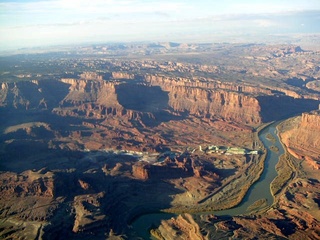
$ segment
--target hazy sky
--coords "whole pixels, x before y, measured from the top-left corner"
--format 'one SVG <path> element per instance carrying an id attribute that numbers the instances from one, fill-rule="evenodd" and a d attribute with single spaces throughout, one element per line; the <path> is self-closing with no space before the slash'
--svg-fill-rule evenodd
<path id="1" fill-rule="evenodd" d="M 320 33 L 320 0 L 0 0 L 0 50 L 28 47 L 60 44 L 123 41 L 172 41 L 187 42 L 191 41 L 212 42 L 225 36 L 240 36 L 245 34 L 253 37 L 260 35 L 291 33 Z"/>

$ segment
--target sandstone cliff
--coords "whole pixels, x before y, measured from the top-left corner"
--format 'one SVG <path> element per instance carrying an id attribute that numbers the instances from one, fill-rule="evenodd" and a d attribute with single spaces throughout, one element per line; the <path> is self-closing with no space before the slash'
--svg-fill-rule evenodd
<path id="1" fill-rule="evenodd" d="M 36 172 L 29 170 L 19 174 L 11 172 L 2 172 L 0 175 L 0 208 L 4 210 L 0 212 L 0 218 L 6 218 L 13 216 L 19 223 L 19 219 L 23 221 L 47 221 L 53 214 L 57 208 L 59 203 L 55 199 L 56 193 L 55 178 L 53 173 L 49 171 L 43 174 L 41 170 Z"/>
<path id="2" fill-rule="evenodd" d="M 88 231 L 92 231 L 95 229 L 100 228 L 106 225 L 106 216 L 101 210 L 101 205 L 100 200 L 105 196 L 103 192 L 95 194 L 79 195 L 74 198 L 73 206 L 76 214 L 74 223 L 72 231 L 75 232 Z"/>
<path id="3" fill-rule="evenodd" d="M 318 169 L 320 168 L 320 140 L 319 136 L 320 128 L 320 111 L 316 111 L 309 113 L 303 113 L 301 117 L 295 119 L 290 121 L 291 128 L 284 131 L 281 135 L 282 139 L 284 143 L 287 147 L 290 153 L 299 158 L 304 159 Z"/>
<path id="4" fill-rule="evenodd" d="M 247 124 L 259 124 L 262 120 L 260 114 L 261 109 L 258 100 L 252 97 L 239 93 L 222 90 L 208 90 L 200 88 L 178 87 L 173 87 L 169 94 L 169 104 L 174 110 L 183 112 L 186 111 L 193 115 L 211 118 L 221 118 L 227 121 L 241 122 Z"/>
<path id="5" fill-rule="evenodd" d="M 94 72 L 85 72 L 81 74 L 80 77 L 81 79 L 90 80 L 99 80 L 99 81 L 103 80 L 102 76 L 101 76 Z"/>
<path id="6" fill-rule="evenodd" d="M 64 104 L 68 105 L 68 103 L 72 105 L 80 105 L 84 103 L 93 103 L 107 107 L 121 107 L 117 100 L 117 96 L 115 90 L 115 83 L 111 83 L 99 80 L 94 80 L 72 79 L 61 79 L 61 81 L 65 83 L 70 85 L 69 88 L 69 92 L 62 101 L 62 105 Z"/>
<path id="7" fill-rule="evenodd" d="M 133 74 L 122 72 L 112 72 L 112 78 L 117 79 L 134 79 L 135 77 L 135 75 Z"/>
<path id="8" fill-rule="evenodd" d="M 161 225 L 157 231 L 151 231 L 151 232 L 156 238 L 161 239 L 168 239 L 166 240 L 175 239 L 184 239 L 201 240 L 208 239 L 208 237 L 204 236 L 203 235 L 198 224 L 194 221 L 193 217 L 189 214 L 182 214 L 184 215 L 180 215 L 176 218 L 172 218 L 169 220 L 162 221 Z"/>
<path id="9" fill-rule="evenodd" d="M 228 121 L 244 123 L 250 125 L 277 120 L 300 112 L 314 110 L 317 106 L 317 98 L 313 100 L 301 99 L 300 95 L 293 91 L 280 88 L 270 88 L 266 86 L 254 86 L 241 83 L 239 84 L 225 82 L 209 79 L 198 79 L 194 80 L 185 78 L 176 78 L 157 75 L 146 75 L 144 80 L 153 86 L 160 86 L 162 90 L 169 93 L 169 104 L 175 111 L 186 111 L 191 114 L 203 117 L 218 118 Z"/>
<path id="10" fill-rule="evenodd" d="M 140 164 L 132 165 L 132 173 L 133 177 L 138 178 L 136 179 L 147 180 L 149 177 L 149 173 L 148 171 L 149 165 L 147 165 L 142 163 Z"/>
<path id="11" fill-rule="evenodd" d="M 192 79 L 177 77 L 178 78 L 169 77 L 158 75 L 145 75 L 144 80 L 149 83 L 153 86 L 159 86 L 166 91 L 169 90 L 173 86 L 182 86 L 198 88 L 209 89 L 220 89 L 243 93 L 260 94 L 265 94 L 269 95 L 273 93 L 266 87 L 255 86 L 251 86 L 243 83 L 239 84 L 228 82 L 223 82 L 216 80 L 202 78 L 198 79 Z"/>
<path id="12" fill-rule="evenodd" d="M 186 111 L 194 115 L 211 118 L 221 118 L 227 121 L 241 122 L 247 124 L 259 124 L 262 120 L 260 114 L 261 109 L 257 100 L 253 95 L 249 95 L 244 93 L 257 94 L 271 94 L 270 90 L 244 85 L 239 85 L 228 83 L 224 83 L 217 81 L 191 81 L 190 79 L 180 78 L 170 78 L 162 76 L 153 75 L 147 75 L 145 78 L 147 82 L 154 86 L 160 86 L 165 91 L 169 92 L 169 105 L 176 111 Z"/>
<path id="13" fill-rule="evenodd" d="M 61 79 L 65 83 L 70 84 L 69 93 L 62 102 L 62 106 L 68 106 L 72 105 L 76 106 L 89 116 L 89 112 L 96 116 L 100 116 L 109 114 L 126 115 L 132 119 L 135 111 L 150 112 L 160 111 L 169 107 L 178 112 L 188 112 L 193 115 L 210 118 L 217 118 L 229 121 L 239 122 L 247 124 L 259 124 L 262 120 L 260 114 L 261 110 L 257 99 L 241 92 L 247 88 L 236 87 L 237 92 L 226 90 L 216 89 L 211 85 L 208 89 L 201 85 L 197 87 L 191 86 L 182 86 L 179 82 L 173 86 L 170 84 L 156 84 L 153 81 L 154 86 L 161 85 L 161 90 L 157 90 L 156 87 L 149 87 L 141 85 L 136 85 L 111 83 L 100 81 L 65 79 Z M 165 92 L 168 92 L 167 98 Z M 233 87 L 229 86 L 230 90 Z"/>
<path id="14" fill-rule="evenodd" d="M 53 107 L 58 105 L 61 100 L 65 97 L 68 92 L 68 86 L 64 83 L 57 81 L 49 80 L 47 81 L 27 81 L 11 83 L 3 83 L 0 90 L 0 107 L 4 107 L 18 109 L 49 109 Z"/>
<path id="15" fill-rule="evenodd" d="M 227 82 L 194 80 L 183 78 L 171 78 L 154 75 L 146 75 L 144 79 L 138 82 L 124 81 L 106 81 L 96 74 L 92 73 L 82 73 L 80 79 L 64 78 L 59 81 L 37 81 L 10 83 L 2 83 L 0 91 L 0 106 L 26 110 L 31 109 L 44 109 L 53 110 L 55 114 L 98 119 L 104 119 L 110 115 L 128 119 L 136 119 L 141 125 L 150 124 L 154 122 L 160 123 L 164 120 L 174 119 L 173 115 L 190 114 L 197 117 L 215 120 L 220 120 L 248 125 L 257 125 L 261 123 L 280 119 L 289 115 L 305 111 L 313 110 L 317 104 L 314 100 L 299 99 L 297 95 L 287 96 L 279 95 L 266 88 L 251 86 L 244 84 L 232 84 Z M 119 73 L 114 76 L 128 78 L 133 76 L 123 76 Z"/>
<path id="16" fill-rule="evenodd" d="M 54 176 L 52 172 L 48 172 L 44 174 L 41 173 L 41 171 L 35 172 L 29 170 L 19 174 L 11 173 L 9 172 L 5 174 L 0 175 L 0 181 L 1 185 L 0 186 L 1 198 L 6 198 L 10 199 L 12 197 L 23 197 L 27 196 L 48 197 L 53 197 L 55 193 L 54 184 Z"/>

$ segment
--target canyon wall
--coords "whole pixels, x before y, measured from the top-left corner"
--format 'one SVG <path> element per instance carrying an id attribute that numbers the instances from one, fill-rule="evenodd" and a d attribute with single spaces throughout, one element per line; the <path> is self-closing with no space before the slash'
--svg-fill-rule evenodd
<path id="1" fill-rule="evenodd" d="M 229 121 L 240 122 L 247 124 L 259 124 L 262 120 L 260 114 L 261 109 L 258 101 L 255 97 L 247 95 L 241 92 L 236 92 L 228 90 L 188 86 L 183 86 L 178 83 L 173 85 L 169 84 L 152 84 L 148 86 L 141 84 L 132 84 L 124 83 L 122 84 L 99 81 L 75 80 L 61 80 L 64 82 L 70 84 L 70 92 L 62 102 L 85 106 L 85 103 L 93 103 L 100 106 L 100 114 L 102 113 L 101 108 L 111 108 L 122 112 L 126 110 L 131 110 L 141 112 L 158 112 L 162 110 L 169 109 L 178 112 L 184 112 L 201 117 L 213 118 L 217 118 Z M 90 108 L 86 104 L 87 112 Z"/>
<path id="2" fill-rule="evenodd" d="M 220 89 L 243 93 L 258 94 L 265 94 L 269 95 L 273 93 L 267 87 L 254 86 L 250 86 L 243 83 L 239 84 L 228 82 L 223 82 L 216 80 L 202 78 L 194 80 L 187 78 L 174 77 L 169 77 L 158 75 L 145 75 L 144 80 L 148 83 L 153 86 L 159 86 L 166 91 L 169 90 L 173 86 L 181 86 L 198 88 L 209 89 Z"/>
<path id="3" fill-rule="evenodd" d="M 84 103 L 94 103 L 106 107 L 117 108 L 121 107 L 117 100 L 117 96 L 115 90 L 115 85 L 118 83 L 112 83 L 100 80 L 95 80 L 73 79 L 61 79 L 61 81 L 65 83 L 70 85 L 68 94 L 64 98 L 61 103 L 63 104 L 80 105 Z"/>
<path id="4" fill-rule="evenodd" d="M 259 124 L 262 120 L 260 113 L 261 109 L 257 100 L 254 95 L 259 94 L 271 94 L 270 90 L 244 85 L 245 84 L 239 85 L 232 83 L 223 83 L 219 81 L 202 81 L 200 80 L 194 81 L 184 78 L 169 78 L 164 76 L 152 75 L 146 75 L 145 80 L 153 86 L 160 86 L 165 91 L 169 92 L 169 105 L 176 111 L 186 111 L 194 115 L 211 118 L 220 118 L 227 121 L 241 122 L 247 124 Z"/>
<path id="5" fill-rule="evenodd" d="M 134 79 L 135 77 L 135 75 L 133 74 L 121 72 L 112 72 L 111 74 L 113 79 Z"/>
<path id="6" fill-rule="evenodd" d="M 314 110 L 318 103 L 313 100 L 299 99 L 287 96 L 272 94 L 270 90 L 258 87 L 212 81 L 194 81 L 184 78 L 171 78 L 154 75 L 146 75 L 144 80 L 138 81 L 107 81 L 96 75 L 84 73 L 81 79 L 64 78 L 59 81 L 28 81 L 12 83 L 2 83 L 0 91 L 0 106 L 19 109 L 53 109 L 55 113 L 61 115 L 78 116 L 102 119 L 109 115 L 114 115 L 128 119 L 141 118 L 149 119 L 149 123 L 155 119 L 160 123 L 162 117 L 173 119 L 168 112 L 174 115 L 188 114 L 202 118 L 216 119 L 250 125 L 257 125 L 262 123 L 280 119 L 301 112 Z M 114 74 L 118 77 L 133 77 Z"/>
<path id="7" fill-rule="evenodd" d="M 196 88 L 177 86 L 178 87 L 173 87 L 169 94 L 169 105 L 176 111 L 186 111 L 193 115 L 211 118 L 220 118 L 227 121 L 241 122 L 247 124 L 257 124 L 261 123 L 260 108 L 258 100 L 253 97 L 238 93 L 224 90 L 208 90 L 200 88 Z"/>
<path id="8" fill-rule="evenodd" d="M 281 136 L 283 141 L 291 154 L 300 159 L 304 159 L 316 169 L 320 169 L 320 140 L 319 136 L 320 128 L 320 111 L 316 111 L 309 113 L 303 113 L 301 117 L 294 120 L 296 121 L 290 120 L 292 125 L 290 130 L 285 131 Z"/>
<path id="9" fill-rule="evenodd" d="M 10 83 L 2 83 L 0 91 L 0 107 L 4 107 L 18 109 L 31 109 L 35 108 L 37 109 L 42 108 L 46 109 L 51 108 L 58 105 L 61 100 L 69 93 L 68 85 L 62 82 L 51 80 L 46 81 L 25 81 Z"/>

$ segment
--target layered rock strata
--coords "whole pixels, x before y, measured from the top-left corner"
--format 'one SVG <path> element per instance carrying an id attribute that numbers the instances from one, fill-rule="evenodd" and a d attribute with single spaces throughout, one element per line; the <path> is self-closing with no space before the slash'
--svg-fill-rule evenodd
<path id="1" fill-rule="evenodd" d="M 300 159 L 304 159 L 315 168 L 318 169 L 320 168 L 320 141 L 319 137 L 320 127 L 320 111 L 316 111 L 308 113 L 303 113 L 301 117 L 295 119 L 292 123 L 292 127 L 286 131 L 281 134 L 282 139 L 288 150 L 292 155 Z"/>

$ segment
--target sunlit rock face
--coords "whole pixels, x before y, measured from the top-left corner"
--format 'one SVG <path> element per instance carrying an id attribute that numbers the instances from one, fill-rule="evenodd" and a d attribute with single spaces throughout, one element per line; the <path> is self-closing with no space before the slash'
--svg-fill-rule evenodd
<path id="1" fill-rule="evenodd" d="M 319 170 L 320 166 L 319 164 L 320 148 L 319 132 L 320 130 L 320 111 L 314 111 L 309 113 L 304 113 L 300 116 L 290 122 L 291 128 L 286 131 L 281 135 L 284 143 L 287 147 L 290 153 L 296 157 L 300 159 L 306 160 L 310 165 Z"/>

